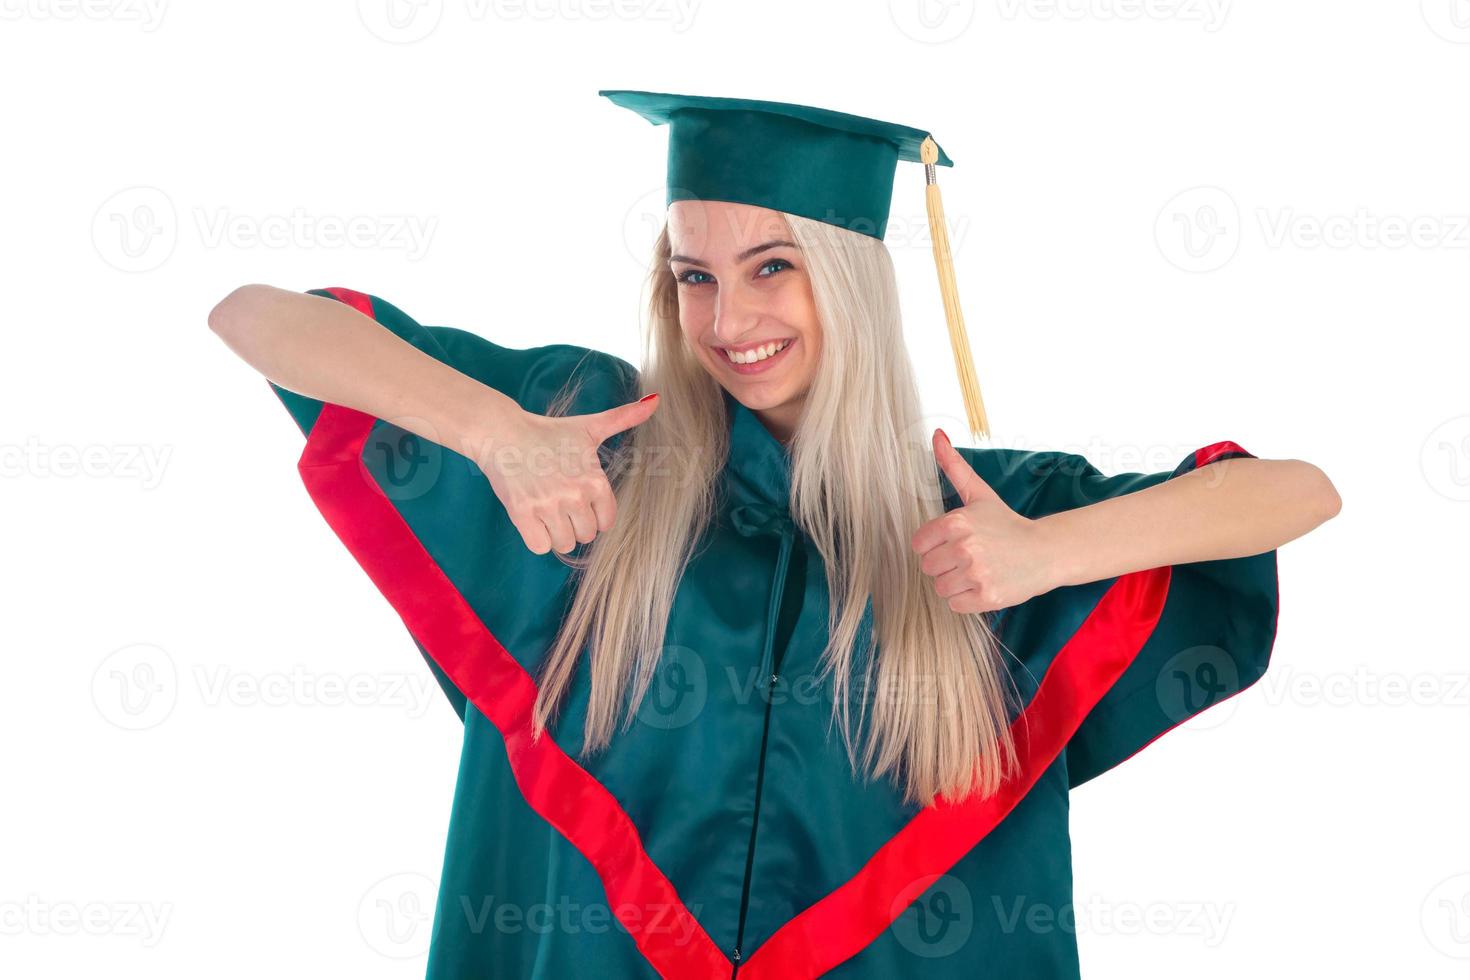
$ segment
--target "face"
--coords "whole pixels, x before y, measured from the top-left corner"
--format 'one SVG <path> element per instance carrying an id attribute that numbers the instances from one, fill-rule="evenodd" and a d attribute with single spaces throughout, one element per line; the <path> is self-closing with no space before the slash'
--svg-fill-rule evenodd
<path id="1" fill-rule="evenodd" d="M 715 379 L 739 401 L 755 412 L 779 440 L 789 441 L 821 354 L 821 331 L 805 263 L 780 212 L 744 204 L 708 201 L 676 201 L 669 206 L 670 268 L 676 279 L 680 324 L 687 344 Z"/>

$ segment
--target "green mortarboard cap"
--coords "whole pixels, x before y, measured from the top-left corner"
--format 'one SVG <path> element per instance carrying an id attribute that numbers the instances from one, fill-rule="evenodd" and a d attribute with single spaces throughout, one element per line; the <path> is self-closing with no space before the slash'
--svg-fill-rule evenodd
<path id="1" fill-rule="evenodd" d="M 750 204 L 799 215 L 883 239 L 889 214 L 897 161 L 921 162 L 920 148 L 928 133 L 924 130 L 821 108 L 780 102 L 619 90 L 601 90 L 599 94 L 655 123 L 670 125 L 667 174 L 668 202 L 689 199 L 728 201 Z M 936 144 L 938 165 L 952 166 L 952 162 Z"/>
<path id="2" fill-rule="evenodd" d="M 925 130 L 826 109 L 791 103 L 625 90 L 600 90 L 598 94 L 658 125 L 669 124 L 666 203 L 682 200 L 707 200 L 750 204 L 823 222 L 883 240 L 887 225 L 898 161 L 924 163 L 928 219 L 954 356 L 972 433 L 988 436 L 988 426 L 966 339 L 934 167 L 954 164 Z"/>

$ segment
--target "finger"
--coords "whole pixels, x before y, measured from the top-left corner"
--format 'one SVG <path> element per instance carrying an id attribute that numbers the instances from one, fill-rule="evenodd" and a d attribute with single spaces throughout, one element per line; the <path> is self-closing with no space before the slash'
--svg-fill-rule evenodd
<path id="1" fill-rule="evenodd" d="M 656 392 L 642 399 L 587 416 L 584 421 L 588 431 L 596 443 L 600 443 L 612 436 L 635 426 L 647 420 L 658 406 L 659 399 Z"/>
<path id="2" fill-rule="evenodd" d="M 958 493 L 963 504 L 967 505 L 980 498 L 997 498 L 995 492 L 974 470 L 966 459 L 952 445 L 942 429 L 936 429 L 933 441 L 936 459 L 951 483 Z"/>
<path id="3" fill-rule="evenodd" d="M 539 518 L 533 517 L 528 520 L 512 518 L 512 523 L 521 535 L 528 549 L 535 554 L 545 554 L 551 549 L 551 541 L 546 526 Z"/>
<path id="4" fill-rule="evenodd" d="M 920 568 L 924 574 L 936 577 L 952 570 L 967 568 L 971 566 L 971 556 L 958 542 L 946 541 L 946 542 L 926 552 L 921 559 Z"/>
<path id="5" fill-rule="evenodd" d="M 600 532 L 606 532 L 612 529 L 616 515 L 616 500 L 609 484 L 603 483 L 593 497 L 591 503 L 592 507 L 597 519 L 597 527 Z"/>
<path id="6" fill-rule="evenodd" d="M 952 510 L 947 513 L 931 520 L 922 525 L 911 538 L 911 547 L 920 554 L 926 554 L 935 548 L 958 539 L 964 532 L 963 516 L 958 510 Z"/>
<path id="7" fill-rule="evenodd" d="M 934 580 L 934 586 L 937 594 L 946 599 L 980 587 L 978 582 L 974 581 L 969 568 L 951 570 L 938 576 Z"/>
<path id="8" fill-rule="evenodd" d="M 589 543 L 595 538 L 598 524 L 596 515 L 589 503 L 572 508 L 566 513 L 572 526 L 576 540 L 581 543 Z"/>
<path id="9" fill-rule="evenodd" d="M 574 530 L 568 516 L 562 511 L 541 513 L 540 518 L 546 527 L 554 550 L 564 554 L 570 552 L 575 545 L 575 539 Z"/>
<path id="10" fill-rule="evenodd" d="M 994 611 L 997 607 L 985 601 L 980 591 L 971 589 L 948 598 L 947 603 L 952 611 L 960 614 L 981 613 Z"/>

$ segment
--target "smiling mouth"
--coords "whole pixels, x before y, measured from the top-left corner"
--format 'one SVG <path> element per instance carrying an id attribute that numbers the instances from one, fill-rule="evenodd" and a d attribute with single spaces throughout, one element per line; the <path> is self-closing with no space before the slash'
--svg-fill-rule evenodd
<path id="1" fill-rule="evenodd" d="M 733 351 L 723 348 L 718 349 L 722 360 L 731 368 L 741 374 L 755 373 L 766 369 L 775 361 L 781 358 L 790 347 L 796 342 L 796 338 L 788 338 L 783 340 L 767 342 L 744 351 Z"/>

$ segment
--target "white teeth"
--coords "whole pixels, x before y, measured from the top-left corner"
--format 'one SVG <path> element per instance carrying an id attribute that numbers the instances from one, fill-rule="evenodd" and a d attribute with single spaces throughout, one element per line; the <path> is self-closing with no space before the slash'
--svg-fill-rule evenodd
<path id="1" fill-rule="evenodd" d="M 773 355 L 788 345 L 790 341 L 781 341 L 766 344 L 746 352 L 725 351 L 728 359 L 735 363 L 753 363 Z"/>

